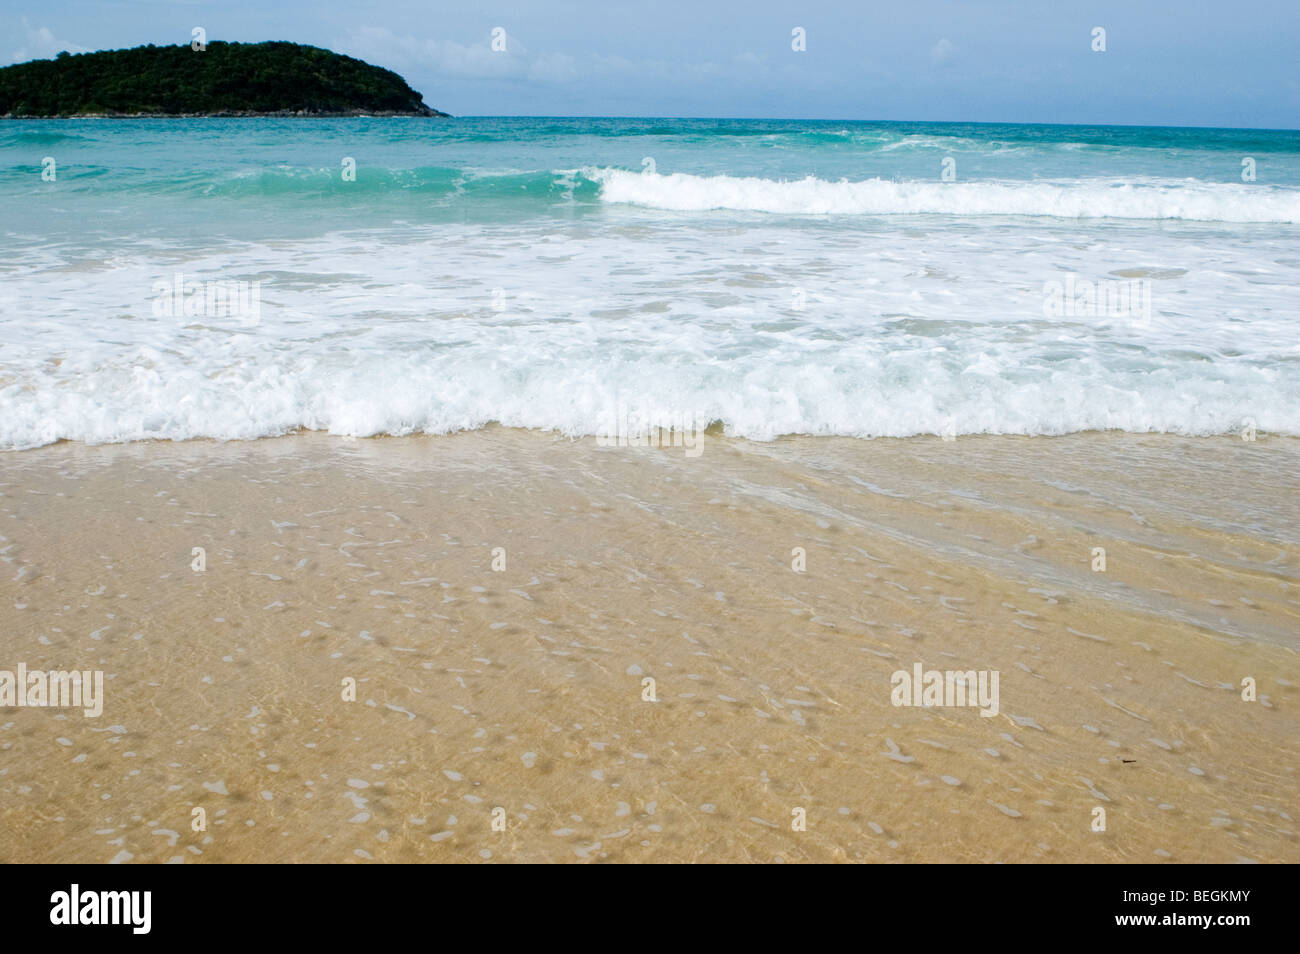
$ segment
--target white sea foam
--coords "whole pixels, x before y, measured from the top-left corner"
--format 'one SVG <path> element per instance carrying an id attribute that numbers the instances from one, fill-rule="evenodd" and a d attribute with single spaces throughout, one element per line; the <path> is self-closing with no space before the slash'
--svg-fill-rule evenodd
<path id="1" fill-rule="evenodd" d="M 1244 223 L 1300 223 L 1300 190 L 1255 184 L 1167 180 L 1142 181 L 1098 179 L 1065 182 L 895 181 L 880 179 L 828 181 L 812 177 L 792 181 L 749 177 L 641 173 L 605 168 L 583 170 L 586 175 L 601 184 L 604 201 L 677 211 L 698 212 L 722 209 L 787 214 L 1014 216 L 1042 216 L 1091 219 L 1192 220 Z"/>
<path id="2" fill-rule="evenodd" d="M 1192 225 L 1093 224 L 1082 242 L 1078 227 L 1048 220 L 990 222 L 982 227 L 908 227 L 732 220 L 683 228 L 660 214 L 618 208 L 576 230 L 562 224 L 437 226 L 398 235 L 387 229 L 209 250 L 186 257 L 145 245 L 119 247 L 99 258 L 73 262 L 49 248 L 18 250 L 0 290 L 0 446 L 19 449 L 67 439 L 91 442 L 197 438 L 243 439 L 308 428 L 344 435 L 440 433 L 497 423 L 597 435 L 618 410 L 722 422 L 728 433 L 763 440 L 787 433 L 880 436 L 980 432 L 1038 434 L 1109 428 L 1194 434 L 1237 432 L 1248 417 L 1262 433 L 1300 434 L 1300 346 L 1295 331 L 1300 265 L 1290 227 L 1253 227 L 1249 235 Z M 1043 316 L 1044 285 L 1071 275 L 1103 281 L 1117 273 L 1149 276 L 1151 320 Z M 262 281 L 259 322 L 154 314 L 153 285 L 180 270 L 191 280 Z"/>

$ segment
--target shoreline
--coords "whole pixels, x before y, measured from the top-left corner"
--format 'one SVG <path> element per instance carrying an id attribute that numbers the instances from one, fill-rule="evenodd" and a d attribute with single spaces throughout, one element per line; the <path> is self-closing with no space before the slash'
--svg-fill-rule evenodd
<path id="1" fill-rule="evenodd" d="M 1107 432 L 1046 438 L 785 438 L 765 444 L 712 436 L 694 459 L 678 448 L 597 447 L 595 441 L 496 427 L 453 435 L 351 440 L 313 433 L 243 442 L 61 443 L 6 456 L 0 483 L 0 570 L 14 580 L 0 609 L 5 668 L 104 670 L 103 716 L 22 707 L 0 712 L 0 839 L 7 861 L 719 861 L 1296 862 L 1297 728 L 1300 520 L 1294 493 L 1300 438 L 1187 438 Z M 891 675 L 925 669 L 1000 673 L 998 711 L 893 705 Z M 1243 677 L 1257 681 L 1257 701 L 1240 699 Z M 191 831 L 192 809 L 206 810 L 207 831 Z M 345 678 L 356 679 L 356 702 L 339 696 Z M 506 831 L 493 831 L 493 809 L 505 809 Z M 793 810 L 804 809 L 807 830 L 792 830 Z M 1108 828 L 1091 830 L 1099 806 Z"/>
<path id="2" fill-rule="evenodd" d="M 499 432 L 517 433 L 547 440 L 629 449 L 634 438 L 603 436 L 597 433 L 568 434 L 555 427 L 520 427 L 492 421 L 484 425 L 445 432 L 377 433 L 363 436 L 339 434 L 324 429 L 301 426 L 283 432 L 246 437 L 223 438 L 202 435 L 182 438 L 156 437 L 90 442 L 77 438 L 58 438 L 46 444 L 0 447 L 0 459 L 55 448 L 175 447 L 192 445 L 211 448 L 251 446 L 263 442 L 304 438 L 343 442 L 434 441 L 475 434 Z M 715 420 L 703 428 L 687 428 L 685 441 L 699 440 L 701 435 L 710 442 L 746 444 L 755 448 L 777 447 L 801 441 L 875 445 L 905 445 L 912 443 L 971 441 L 1044 441 L 1145 439 L 1196 442 L 1237 442 L 1262 445 L 1275 442 L 1300 448 L 1300 436 L 1259 430 L 1251 440 L 1243 440 L 1239 431 L 1230 430 L 1209 434 L 1184 434 L 1159 431 L 1137 432 L 1117 428 L 1076 430 L 1050 434 L 994 433 L 961 433 L 947 436 L 932 432 L 895 436 L 891 435 L 865 436 L 834 434 L 782 433 L 768 439 L 726 435 L 722 422 Z M 660 446 L 650 442 L 656 439 L 643 437 L 641 447 L 664 450 L 681 448 L 679 430 L 666 425 L 659 427 Z"/>
<path id="3" fill-rule="evenodd" d="M 427 118 L 456 118 L 451 115 L 430 108 L 428 112 L 400 111 L 365 111 L 361 110 L 325 111 L 282 110 L 269 112 L 247 111 L 228 111 L 205 113 L 95 113 L 60 115 L 24 115 L 2 114 L 0 120 L 112 119 L 178 119 L 201 118 Z"/>

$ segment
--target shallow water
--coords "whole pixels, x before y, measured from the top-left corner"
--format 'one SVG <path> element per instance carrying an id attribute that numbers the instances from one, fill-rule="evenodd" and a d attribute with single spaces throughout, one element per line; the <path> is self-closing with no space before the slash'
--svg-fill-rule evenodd
<path id="1" fill-rule="evenodd" d="M 505 861 L 1296 861 L 1298 576 L 1297 441 L 1108 434 L 868 441 L 800 438 L 762 444 L 709 437 L 695 458 L 676 448 L 625 448 L 492 428 L 446 437 L 346 441 L 317 434 L 236 444 L 63 445 L 8 456 L 0 490 L 0 571 L 8 580 L 0 614 L 7 665 L 105 670 L 107 701 L 99 719 L 53 709 L 6 709 L 0 727 L 0 848 L 6 861 Z M 890 676 L 914 668 L 1000 673 L 998 711 L 894 706 Z M 191 830 L 194 807 L 207 811 L 207 831 Z M 1258 699 L 1242 701 L 1243 678 L 1256 679 Z M 356 679 L 356 702 L 342 700 L 343 679 Z M 205 570 L 192 570 L 193 547 L 205 548 Z M 505 810 L 505 832 L 492 830 L 493 809 Z"/>

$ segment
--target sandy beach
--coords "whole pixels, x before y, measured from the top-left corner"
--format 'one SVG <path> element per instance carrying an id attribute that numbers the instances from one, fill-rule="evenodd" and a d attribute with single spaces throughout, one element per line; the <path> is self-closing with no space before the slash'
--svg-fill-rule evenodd
<path id="1" fill-rule="evenodd" d="M 698 457 L 672 447 L 604 447 L 540 432 L 495 427 L 447 436 L 352 440 L 310 433 L 251 442 L 64 444 L 4 455 L 0 479 L 0 669 L 103 670 L 104 713 L 29 707 L 0 711 L 0 860 L 11 862 L 463 861 L 1300 862 L 1296 831 L 1300 604 L 1300 439 L 1085 433 L 1059 437 L 791 438 L 763 444 L 709 434 Z M 999 673 L 997 715 L 969 707 L 894 706 L 891 675 L 921 668 Z"/>

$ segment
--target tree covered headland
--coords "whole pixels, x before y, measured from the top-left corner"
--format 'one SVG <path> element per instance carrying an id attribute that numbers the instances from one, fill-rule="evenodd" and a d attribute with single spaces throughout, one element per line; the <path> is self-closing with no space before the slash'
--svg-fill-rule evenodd
<path id="1" fill-rule="evenodd" d="M 200 51 L 186 46 L 143 46 L 131 49 L 78 54 L 60 53 L 56 59 L 34 61 L 0 68 L 0 116 L 33 118 L 85 115 L 329 115 L 394 114 L 418 116 L 445 116 L 423 104 L 422 96 L 395 73 L 328 50 L 283 41 L 250 44 L 213 41 Z"/>

